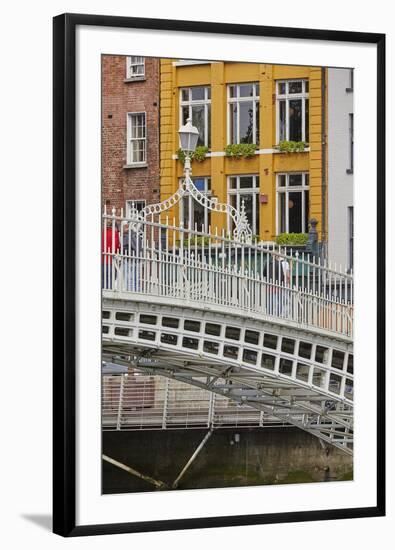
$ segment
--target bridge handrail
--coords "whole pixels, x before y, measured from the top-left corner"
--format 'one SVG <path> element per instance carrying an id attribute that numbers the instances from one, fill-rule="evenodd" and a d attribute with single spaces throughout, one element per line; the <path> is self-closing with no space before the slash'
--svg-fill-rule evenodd
<path id="1" fill-rule="evenodd" d="M 160 228 L 204 239 L 221 242 L 230 245 L 236 249 L 250 249 L 258 252 L 263 251 L 269 253 L 275 252 L 279 256 L 285 259 L 290 260 L 324 270 L 329 273 L 343 277 L 351 282 L 353 281 L 353 274 L 351 269 L 343 270 L 341 266 L 337 267 L 335 263 L 333 264 L 328 260 L 313 256 L 306 252 L 299 253 L 296 249 L 294 256 L 292 247 L 283 246 L 263 241 L 250 243 L 241 241 L 235 241 L 232 237 L 231 233 L 223 231 L 219 234 L 216 227 L 213 233 L 209 227 L 208 232 L 200 231 L 196 228 L 183 227 L 182 225 L 177 225 L 173 217 L 173 223 L 169 223 L 169 218 L 167 215 L 166 223 L 151 221 L 147 219 L 138 221 L 140 226 L 145 226 L 159 229 Z M 122 236 L 122 227 L 123 223 L 135 223 L 134 219 L 128 216 L 104 213 L 102 219 L 113 222 L 115 228 L 120 225 L 121 229 L 119 230 Z M 144 228 L 140 233 L 145 233 Z M 288 248 L 291 253 L 286 253 Z M 210 244 L 204 244 L 205 248 Z M 191 246 L 195 247 L 194 242 Z"/>
<path id="2" fill-rule="evenodd" d="M 343 320 L 330 322 L 328 327 L 322 327 L 348 336 L 352 335 L 353 297 L 353 275 L 335 269 L 328 263 L 304 254 L 299 255 L 271 249 L 267 245 L 235 241 L 223 231 L 219 235 L 217 229 L 212 233 L 178 226 L 174 223 L 149 220 L 140 220 L 137 227 L 135 219 L 115 215 L 114 210 L 111 215 L 106 213 L 103 217 L 103 288 L 114 290 L 137 290 L 133 280 L 148 294 L 168 296 L 171 288 L 174 296 L 179 292 L 179 297 L 194 299 L 255 311 L 266 309 L 266 303 L 281 301 L 289 305 L 272 307 L 268 313 L 283 319 L 298 321 L 300 314 L 289 313 L 290 309 L 307 308 L 310 312 L 307 316 L 303 313 L 303 322 L 309 324 L 318 322 L 323 315 L 340 316 Z M 110 233 L 104 230 L 105 226 L 110 229 Z"/>

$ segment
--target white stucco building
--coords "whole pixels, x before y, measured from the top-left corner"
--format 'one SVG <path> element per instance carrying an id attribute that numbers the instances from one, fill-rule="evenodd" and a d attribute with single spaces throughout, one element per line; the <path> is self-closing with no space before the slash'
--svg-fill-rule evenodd
<path id="1" fill-rule="evenodd" d="M 353 269 L 353 173 L 354 169 L 353 140 L 354 115 L 353 104 L 353 69 L 328 69 L 327 95 L 328 115 L 328 257 L 330 261 L 349 269 Z"/>

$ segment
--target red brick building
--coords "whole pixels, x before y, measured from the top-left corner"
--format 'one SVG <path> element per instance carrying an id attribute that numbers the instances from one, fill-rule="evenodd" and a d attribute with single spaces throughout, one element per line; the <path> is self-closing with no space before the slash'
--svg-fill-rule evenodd
<path id="1" fill-rule="evenodd" d="M 139 209 L 146 204 L 160 201 L 159 164 L 159 58 L 104 55 L 102 60 L 102 203 L 118 209 L 123 208 L 125 212 L 133 200 Z"/>

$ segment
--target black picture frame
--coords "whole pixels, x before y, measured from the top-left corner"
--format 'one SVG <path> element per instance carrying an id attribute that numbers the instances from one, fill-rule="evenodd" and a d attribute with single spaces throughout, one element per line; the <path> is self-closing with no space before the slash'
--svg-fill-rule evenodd
<path id="1" fill-rule="evenodd" d="M 74 536 L 230 526 L 354 518 L 385 515 L 385 34 L 244 25 L 77 14 L 64 14 L 53 18 L 53 258 L 53 532 L 63 536 Z M 337 509 L 283 513 L 225 516 L 95 525 L 76 526 L 76 334 L 76 108 L 76 29 L 78 25 L 212 33 L 317 40 L 377 44 L 377 301 L 377 505 L 372 507 Z"/>

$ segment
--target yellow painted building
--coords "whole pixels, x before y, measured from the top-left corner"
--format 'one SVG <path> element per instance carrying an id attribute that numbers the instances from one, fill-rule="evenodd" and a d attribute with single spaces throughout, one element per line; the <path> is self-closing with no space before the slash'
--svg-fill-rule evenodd
<path id="1" fill-rule="evenodd" d="M 208 150 L 204 161 L 192 161 L 192 176 L 198 188 L 217 198 L 219 202 L 230 202 L 237 207 L 244 203 L 254 234 L 264 241 L 273 241 L 278 234 L 285 232 L 307 233 L 307 219 L 317 218 L 319 234 L 325 231 L 325 194 L 323 182 L 323 165 L 325 161 L 322 116 L 325 112 L 323 102 L 325 70 L 318 67 L 286 66 L 248 63 L 180 61 L 161 59 L 160 66 L 160 173 L 161 201 L 175 192 L 183 175 L 183 166 L 176 156 L 179 147 L 178 128 L 190 117 L 200 133 L 198 145 L 207 146 Z M 201 207 L 184 198 L 183 203 L 177 206 L 172 215 L 194 224 L 229 229 L 229 221 L 221 214 L 213 212 L 205 217 Z M 237 158 L 226 156 L 225 149 L 231 143 L 255 143 L 258 150 L 249 158 Z M 283 152 L 278 149 L 279 142 L 303 142 L 301 152 Z"/>

